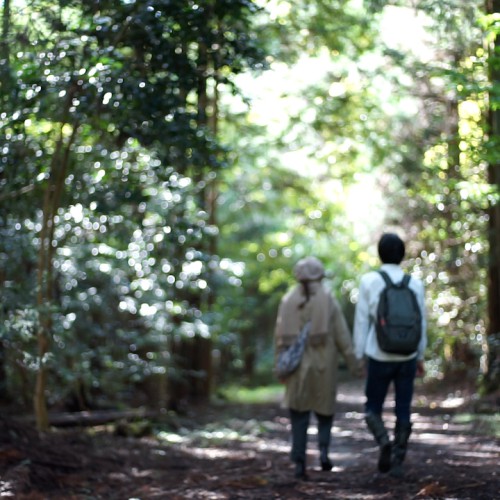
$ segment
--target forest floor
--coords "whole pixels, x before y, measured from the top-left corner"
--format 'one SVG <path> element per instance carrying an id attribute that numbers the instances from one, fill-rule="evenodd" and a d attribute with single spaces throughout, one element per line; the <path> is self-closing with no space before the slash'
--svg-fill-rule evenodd
<path id="1" fill-rule="evenodd" d="M 143 438 L 127 436 L 126 428 L 105 426 L 89 428 L 60 428 L 41 437 L 28 426 L 0 417 L 0 497 L 21 500 L 57 499 L 71 500 L 226 499 L 365 499 L 466 499 L 483 500 L 500 499 L 500 440 L 498 432 L 498 395 L 487 405 L 492 413 L 479 415 L 471 412 L 473 401 L 463 392 L 424 391 L 422 386 L 416 392 L 413 418 L 414 426 L 407 457 L 405 477 L 398 481 L 376 471 L 377 449 L 365 426 L 362 413 L 363 397 L 361 381 L 347 381 L 340 384 L 331 448 L 332 472 L 324 472 L 319 469 L 314 417 L 311 421 L 308 454 L 308 481 L 295 480 L 289 457 L 289 423 L 286 410 L 276 401 L 259 404 L 215 404 L 198 408 L 182 416 L 168 417 L 161 430 L 145 426 Z M 394 423 L 389 402 L 386 419 L 390 428 Z"/>

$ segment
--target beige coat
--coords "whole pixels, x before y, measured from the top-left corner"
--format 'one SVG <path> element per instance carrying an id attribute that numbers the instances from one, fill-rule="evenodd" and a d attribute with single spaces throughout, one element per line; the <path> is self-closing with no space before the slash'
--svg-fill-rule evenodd
<path id="1" fill-rule="evenodd" d="M 279 309 L 275 335 L 276 347 L 277 352 L 291 343 L 296 336 L 296 332 L 291 334 L 283 329 L 290 329 L 290 315 L 295 315 L 300 323 L 297 327 L 297 331 L 311 318 L 313 310 L 318 311 L 318 302 L 323 306 L 320 315 L 327 318 L 325 332 L 311 332 L 300 366 L 285 382 L 286 386 L 284 405 L 289 408 L 299 411 L 313 411 L 323 415 L 333 415 L 335 408 L 338 378 L 338 356 L 340 351 L 345 358 L 351 372 L 355 374 L 359 372 L 360 366 L 354 355 L 352 341 L 350 332 L 340 307 L 336 300 L 320 281 L 310 283 L 311 298 L 296 315 L 295 297 L 301 292 L 300 284 L 282 299 Z"/>

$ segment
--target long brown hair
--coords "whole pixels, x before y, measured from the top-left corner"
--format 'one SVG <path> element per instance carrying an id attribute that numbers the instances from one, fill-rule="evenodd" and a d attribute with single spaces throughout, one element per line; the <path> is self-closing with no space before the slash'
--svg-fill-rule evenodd
<path id="1" fill-rule="evenodd" d="M 310 291 L 309 286 L 310 280 L 302 280 L 304 281 L 300 281 L 300 283 L 304 292 L 305 297 L 306 297 L 304 302 L 303 302 L 299 305 L 299 309 L 303 309 L 303 308 L 307 303 L 310 299 Z"/>

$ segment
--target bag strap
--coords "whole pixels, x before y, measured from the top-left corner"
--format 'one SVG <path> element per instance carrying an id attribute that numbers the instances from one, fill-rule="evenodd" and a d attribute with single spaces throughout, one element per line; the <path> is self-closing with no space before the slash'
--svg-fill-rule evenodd
<path id="1" fill-rule="evenodd" d="M 381 275 L 385 282 L 387 286 L 392 286 L 393 284 L 390 278 L 386 272 L 382 270 L 378 270 L 378 273 Z"/>
<path id="2" fill-rule="evenodd" d="M 393 284 L 389 276 L 386 272 L 382 270 L 378 270 L 378 272 L 383 278 L 387 286 L 392 286 Z M 410 275 L 405 273 L 403 278 L 399 285 L 396 286 L 403 287 L 408 287 L 411 277 Z"/>
<path id="3" fill-rule="evenodd" d="M 302 338 L 307 339 L 311 326 L 311 320 L 308 320 L 304 325 L 299 335 L 299 338 Z"/>

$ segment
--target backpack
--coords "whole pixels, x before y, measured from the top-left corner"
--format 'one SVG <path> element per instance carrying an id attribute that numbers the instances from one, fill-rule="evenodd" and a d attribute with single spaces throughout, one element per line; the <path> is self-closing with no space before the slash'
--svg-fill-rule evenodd
<path id="1" fill-rule="evenodd" d="M 417 351 L 421 336 L 421 312 L 415 294 L 409 287 L 410 276 L 406 274 L 400 284 L 394 284 L 383 270 L 378 270 L 386 284 L 380 295 L 375 325 L 378 343 L 381 350 L 390 353 L 407 355 Z"/>

